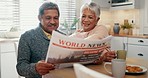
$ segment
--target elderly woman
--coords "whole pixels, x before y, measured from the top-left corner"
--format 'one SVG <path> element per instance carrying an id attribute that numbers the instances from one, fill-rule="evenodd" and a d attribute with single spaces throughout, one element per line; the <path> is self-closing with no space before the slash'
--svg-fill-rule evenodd
<path id="1" fill-rule="evenodd" d="M 95 4 L 97 3 L 91 2 L 89 4 L 87 3 L 83 5 L 82 6 L 80 12 L 81 18 L 80 16 L 82 29 L 79 29 L 75 31 L 71 36 L 70 34 L 70 37 L 74 37 L 86 39 L 102 39 L 108 36 L 108 31 L 106 27 L 101 25 L 97 25 L 97 24 L 100 19 L 100 9 L 99 5 Z M 102 58 L 101 56 L 97 62 L 98 64 L 98 62 L 107 61 L 111 61 L 112 59 L 116 57 L 115 54 L 115 52 L 104 52 L 106 53 L 102 53 Z"/>
<path id="2" fill-rule="evenodd" d="M 87 3 L 83 5 L 82 6 L 80 12 L 81 23 L 82 29 L 77 30 L 74 34 L 71 35 L 71 37 L 75 37 L 87 39 L 100 39 L 104 38 L 108 36 L 108 31 L 106 27 L 101 25 L 97 25 L 97 24 L 100 19 L 100 9 L 99 5 L 95 4 L 97 3 L 90 2 L 92 3 L 88 4 Z"/>

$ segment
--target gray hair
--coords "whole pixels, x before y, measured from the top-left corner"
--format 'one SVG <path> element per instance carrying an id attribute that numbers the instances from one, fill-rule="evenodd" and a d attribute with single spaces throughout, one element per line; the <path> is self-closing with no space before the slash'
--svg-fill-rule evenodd
<path id="1" fill-rule="evenodd" d="M 100 6 L 98 5 L 94 2 L 89 2 L 91 3 L 87 3 L 83 5 L 82 6 L 80 10 L 80 15 L 82 15 L 83 10 L 87 8 L 94 12 L 95 12 L 95 14 L 97 17 L 98 19 L 100 16 Z"/>
<path id="2" fill-rule="evenodd" d="M 60 16 L 59 8 L 57 4 L 52 2 L 47 1 L 45 2 L 40 6 L 39 11 L 39 15 L 43 15 L 44 14 L 44 10 L 54 9 L 58 11 L 58 15 Z"/>

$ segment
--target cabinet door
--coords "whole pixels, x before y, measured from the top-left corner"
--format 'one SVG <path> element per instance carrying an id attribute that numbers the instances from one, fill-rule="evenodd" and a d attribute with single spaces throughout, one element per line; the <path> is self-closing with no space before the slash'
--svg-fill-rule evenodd
<path id="1" fill-rule="evenodd" d="M 7 53 L 1 53 L 1 78 L 18 78 L 18 75 L 16 71 L 16 65 L 17 59 L 16 61 L 16 56 L 15 52 L 9 52 Z"/>
<path id="2" fill-rule="evenodd" d="M 148 59 L 147 54 L 148 56 L 148 46 L 135 45 L 133 44 L 134 45 L 130 44 L 128 46 L 128 50 L 127 57 L 132 58 L 130 57 L 136 58 L 140 58 L 148 60 L 146 59 Z"/>
<path id="3" fill-rule="evenodd" d="M 123 50 L 124 48 L 124 37 L 113 37 L 111 40 L 111 50 Z"/>
<path id="4" fill-rule="evenodd" d="M 145 0 L 145 7 L 144 8 L 145 12 L 144 16 L 145 14 L 145 24 L 147 27 L 148 29 L 148 0 Z"/>
<path id="5" fill-rule="evenodd" d="M 140 21 L 142 26 L 140 26 L 144 28 L 141 28 L 141 32 L 142 30 L 144 34 L 148 34 L 148 0 L 141 0 L 141 6 L 140 13 L 141 21 Z"/>
<path id="6" fill-rule="evenodd" d="M 1 53 L 14 52 L 15 51 L 15 47 L 14 42 L 2 42 L 4 43 L 0 43 L 0 47 L 1 49 L 0 48 Z"/>
<path id="7" fill-rule="evenodd" d="M 11 41 L 3 41 L 5 42 L 0 42 L 0 46 L 1 60 L 0 58 L 1 65 L 0 63 L 1 67 L 0 65 L 1 71 L 0 69 L 1 74 L 1 78 L 17 78 L 20 76 L 17 74 L 16 67 L 17 62 L 16 51 L 17 45 L 14 44 L 17 42 Z"/>
<path id="8" fill-rule="evenodd" d="M 91 0 L 93 1 L 100 5 L 100 7 L 105 8 L 110 8 L 111 4 L 111 0 Z"/>

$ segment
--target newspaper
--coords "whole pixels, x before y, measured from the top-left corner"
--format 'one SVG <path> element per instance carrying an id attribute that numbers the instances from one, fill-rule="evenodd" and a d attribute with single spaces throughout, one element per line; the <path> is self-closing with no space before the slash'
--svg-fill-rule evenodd
<path id="1" fill-rule="evenodd" d="M 109 36 L 101 40 L 95 39 L 97 40 L 86 40 L 79 38 L 73 38 L 62 34 L 56 31 L 54 31 L 52 32 L 52 36 L 50 42 L 50 43 L 47 54 L 46 61 L 47 62 L 52 63 L 56 65 L 56 68 L 60 68 L 72 66 L 73 63 L 78 63 L 85 64 L 94 62 L 95 60 L 99 58 L 103 51 L 106 50 L 110 49 L 110 45 L 109 44 L 112 37 L 113 36 Z"/>

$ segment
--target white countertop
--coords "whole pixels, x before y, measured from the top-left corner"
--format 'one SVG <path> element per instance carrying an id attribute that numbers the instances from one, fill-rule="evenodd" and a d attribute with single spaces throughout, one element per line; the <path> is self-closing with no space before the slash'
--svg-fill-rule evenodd
<path id="1" fill-rule="evenodd" d="M 12 42 L 10 41 L 17 42 L 19 41 L 19 38 L 0 38 L 0 43 L 3 42 L 10 42 L 8 41 Z"/>

